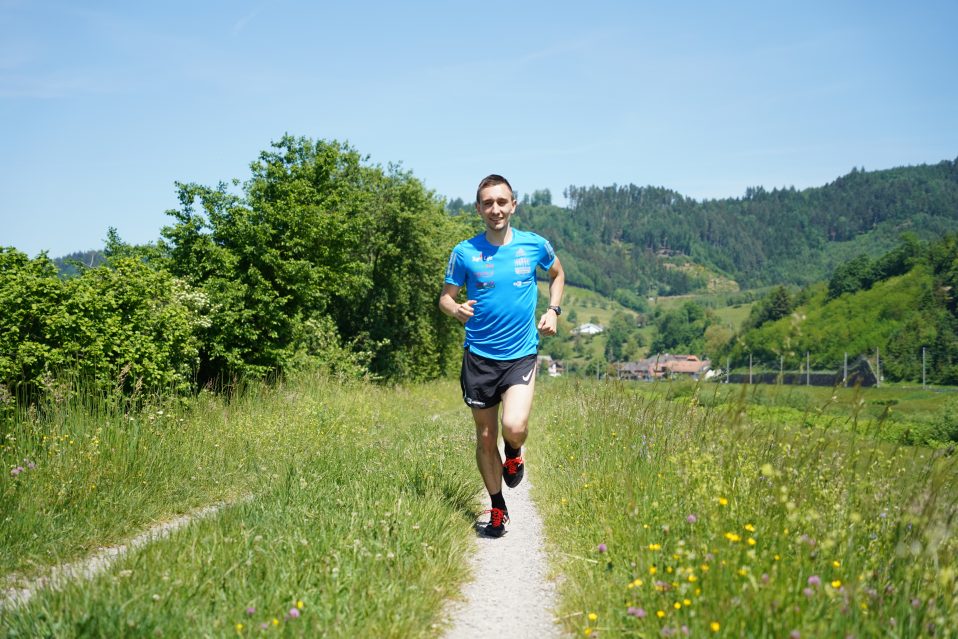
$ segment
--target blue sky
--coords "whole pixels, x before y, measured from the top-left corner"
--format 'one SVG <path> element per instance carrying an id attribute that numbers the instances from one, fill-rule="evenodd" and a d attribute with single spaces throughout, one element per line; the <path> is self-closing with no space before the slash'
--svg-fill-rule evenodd
<path id="1" fill-rule="evenodd" d="M 203 1 L 158 3 L 0 0 L 0 246 L 12 246 L 32 256 L 45 249 L 53 256 L 100 246 L 111 225 L 129 242 L 153 242 L 170 219 L 163 211 L 176 206 L 174 181 L 210 184 L 249 177 L 248 164 L 284 133 L 347 141 L 376 163 L 399 162 L 442 196 L 469 198 L 480 178 L 493 171 L 506 175 L 520 193 L 549 187 L 558 203 L 567 185 L 649 184 L 668 187 L 695 198 L 741 196 L 748 186 L 804 188 L 824 184 L 858 166 L 871 170 L 958 158 L 958 2 L 482 2 L 383 2 Z"/>

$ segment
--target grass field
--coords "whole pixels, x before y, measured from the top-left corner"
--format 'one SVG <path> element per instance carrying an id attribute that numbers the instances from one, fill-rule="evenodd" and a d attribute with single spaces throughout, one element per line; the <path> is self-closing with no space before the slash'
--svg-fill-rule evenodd
<path id="1" fill-rule="evenodd" d="M 4 574 L 16 569 L 23 576 L 42 574 L 45 566 L 76 558 L 101 545 L 114 543 L 154 523 L 201 504 L 250 494 L 250 498 L 130 554 L 89 583 L 75 583 L 58 592 L 40 591 L 27 605 L 0 613 L 3 637 L 231 636 L 269 632 L 288 636 L 397 637 L 434 636 L 438 612 L 466 576 L 465 550 L 471 534 L 478 480 L 474 468 L 472 435 L 454 385 L 445 388 L 389 389 L 366 386 L 345 387 L 308 378 L 276 389 L 251 388 L 229 402 L 205 396 L 189 409 L 157 408 L 133 417 L 106 408 L 63 405 L 18 426 L 14 441 L 2 451 L 6 466 L 31 463 L 15 476 L 4 477 L 0 514 L 4 522 L 0 542 Z"/>
<path id="2" fill-rule="evenodd" d="M 664 383 L 653 393 L 639 385 L 572 382 L 551 383 L 538 422 L 546 424 L 538 440 L 536 496 L 546 520 L 557 573 L 563 574 L 561 616 L 571 634 L 604 636 L 859 637 L 953 636 L 958 624 L 958 583 L 955 560 L 956 458 L 946 451 L 889 445 L 861 435 L 754 417 L 746 404 L 703 401 L 713 387 L 670 387 Z"/>
<path id="3" fill-rule="evenodd" d="M 7 468 L 0 495 L 2 572 L 31 578 L 195 507 L 219 501 L 232 502 L 216 514 L 128 554 L 94 580 L 36 594 L 29 604 L 0 611 L 0 629 L 6 637 L 289 636 L 436 637 L 444 605 L 464 581 L 480 481 L 474 468 L 472 427 L 453 380 L 410 388 L 339 384 L 310 376 L 273 387 L 253 386 L 226 398 L 205 395 L 183 405 L 171 402 L 128 413 L 109 402 L 64 400 L 19 422 L 0 453 Z M 890 637 L 953 636 L 958 623 L 956 455 L 947 446 L 936 449 L 891 444 L 881 433 L 891 423 L 888 408 L 917 423 L 946 409 L 952 397 L 913 389 L 836 389 L 678 384 L 634 384 L 563 379 L 541 379 L 528 447 L 534 496 L 545 520 L 550 558 L 560 580 L 560 619 L 571 636 Z"/>

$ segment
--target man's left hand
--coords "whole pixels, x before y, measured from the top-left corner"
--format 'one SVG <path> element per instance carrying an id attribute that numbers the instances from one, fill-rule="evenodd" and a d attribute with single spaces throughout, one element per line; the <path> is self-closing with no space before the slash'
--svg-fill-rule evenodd
<path id="1" fill-rule="evenodd" d="M 547 336 L 551 336 L 557 334 L 557 315 L 550 309 L 545 312 L 541 317 L 537 327 L 540 333 Z"/>

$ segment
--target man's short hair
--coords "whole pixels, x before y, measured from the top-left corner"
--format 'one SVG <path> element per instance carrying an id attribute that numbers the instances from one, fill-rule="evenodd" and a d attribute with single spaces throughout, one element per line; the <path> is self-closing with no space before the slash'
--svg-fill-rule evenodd
<path id="1" fill-rule="evenodd" d="M 509 189 L 513 199 L 515 199 L 515 193 L 512 188 L 511 185 L 505 177 L 497 174 L 491 174 L 484 178 L 479 184 L 476 195 L 476 203 L 480 204 L 480 194 L 482 190 L 488 187 L 502 184 L 506 185 Z"/>

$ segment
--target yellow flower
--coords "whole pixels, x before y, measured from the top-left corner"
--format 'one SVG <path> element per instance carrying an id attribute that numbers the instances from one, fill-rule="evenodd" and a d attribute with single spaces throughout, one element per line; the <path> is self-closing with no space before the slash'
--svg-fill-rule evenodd
<path id="1" fill-rule="evenodd" d="M 840 561 L 836 560 L 835 559 L 832 563 L 833 567 L 835 568 L 839 568 L 841 565 Z"/>
<path id="2" fill-rule="evenodd" d="M 654 575 L 657 573 L 657 569 L 655 565 L 649 567 L 649 573 L 650 575 Z"/>
<path id="3" fill-rule="evenodd" d="M 681 609 L 682 605 L 680 602 L 676 601 L 675 603 L 674 601 L 673 607 L 677 610 Z"/>
<path id="4" fill-rule="evenodd" d="M 596 621 L 598 617 L 596 613 L 593 612 L 588 614 L 588 620 L 592 622 Z"/>
<path id="5" fill-rule="evenodd" d="M 727 532 L 726 534 L 725 532 L 725 537 L 730 541 L 734 543 L 740 541 L 741 537 L 737 534 L 732 532 Z"/>
<path id="6" fill-rule="evenodd" d="M 738 571 L 737 571 L 739 575 L 743 577 L 747 576 L 748 572 L 746 568 L 744 567 L 740 567 Z"/>
<path id="7" fill-rule="evenodd" d="M 279 618 L 274 617 L 271 622 L 273 626 L 278 626 L 280 623 L 278 619 Z"/>
<path id="8" fill-rule="evenodd" d="M 720 626 L 719 622 L 715 621 L 714 621 L 710 623 L 710 628 L 712 632 L 717 632 L 719 631 L 721 626 Z"/>
<path id="9" fill-rule="evenodd" d="M 648 545 L 648 549 L 654 551 L 659 550 L 661 549 L 661 545 L 652 543 Z"/>
<path id="10" fill-rule="evenodd" d="M 748 545 L 752 546 L 756 545 L 757 541 L 753 538 L 749 537 L 747 540 Z"/>
<path id="11" fill-rule="evenodd" d="M 688 606 L 692 604 L 691 600 L 686 598 L 686 599 L 683 600 L 683 604 L 686 606 Z"/>
<path id="12" fill-rule="evenodd" d="M 304 605 L 304 602 L 301 600 L 297 600 L 296 605 L 296 606 L 298 609 L 302 609 Z"/>
<path id="13" fill-rule="evenodd" d="M 780 559 L 780 555 L 776 554 L 775 553 L 774 557 L 773 557 L 775 561 L 779 561 Z"/>
<path id="14" fill-rule="evenodd" d="M 694 574 L 690 574 L 688 577 L 688 581 L 692 583 L 696 582 L 698 579 L 698 577 Z"/>
<path id="15" fill-rule="evenodd" d="M 585 636 L 590 636 L 592 632 L 592 628 L 590 627 L 586 627 L 583 632 Z"/>
<path id="16" fill-rule="evenodd" d="M 661 610 L 658 610 L 656 613 L 657 617 L 660 618 L 664 618 L 666 615 L 665 611 Z"/>
<path id="17" fill-rule="evenodd" d="M 721 506 L 727 506 L 729 502 L 728 503 L 728 499 L 723 497 L 718 497 L 718 501 Z"/>
<path id="18" fill-rule="evenodd" d="M 235 628 L 237 633 L 241 633 L 243 631 L 244 627 L 245 626 L 241 623 L 237 623 L 235 626 Z"/>
<path id="19" fill-rule="evenodd" d="M 831 582 L 831 586 L 835 589 L 837 589 L 841 587 L 842 583 L 841 581 L 836 579 L 837 580 L 835 580 Z"/>

